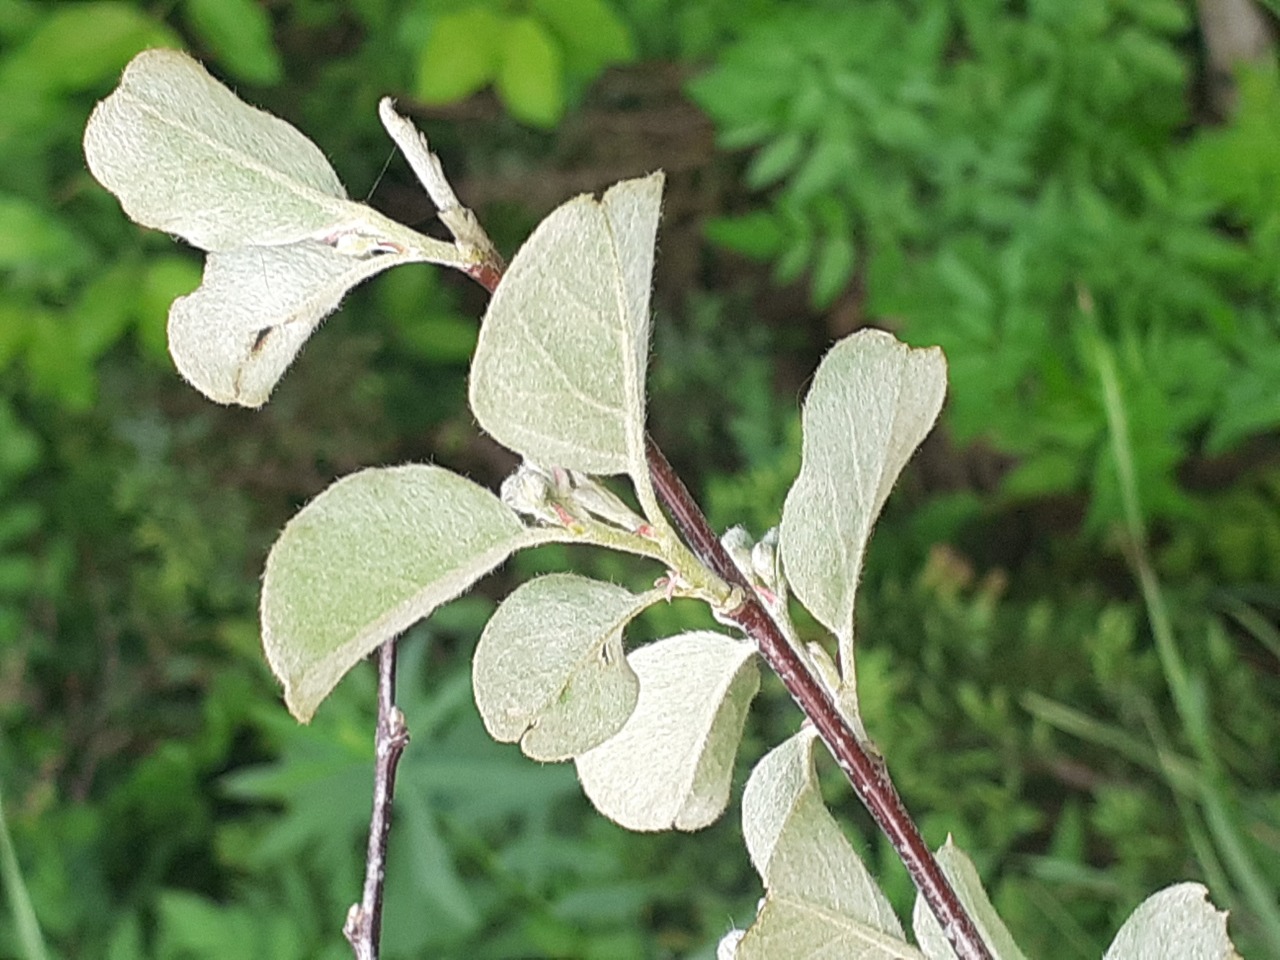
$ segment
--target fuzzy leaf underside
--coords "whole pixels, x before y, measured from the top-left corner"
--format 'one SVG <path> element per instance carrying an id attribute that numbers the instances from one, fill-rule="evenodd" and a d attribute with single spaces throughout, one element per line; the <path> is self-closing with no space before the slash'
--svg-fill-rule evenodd
<path id="1" fill-rule="evenodd" d="M 247 247 L 208 255 L 201 285 L 192 294 L 176 299 L 170 311 L 168 328 L 169 350 L 181 375 L 215 402 L 260 407 L 311 334 L 326 316 L 336 309 L 348 290 L 365 279 L 407 259 L 393 254 L 358 259 L 343 255 L 324 243 L 304 241 L 281 247 Z"/>
<path id="2" fill-rule="evenodd" d="M 852 640 L 854 598 L 866 543 L 876 518 L 905 463 L 932 426 L 940 410 L 946 387 L 945 360 L 939 348 L 912 349 L 885 332 L 868 329 L 855 333 L 836 344 L 820 364 L 803 407 L 802 469 L 785 500 L 780 530 L 780 546 L 787 580 L 798 598 L 836 637 Z"/>
<path id="3" fill-rule="evenodd" d="M 1102 960 L 1240 960 L 1227 932 L 1227 913 L 1216 909 L 1209 901 L 1207 888 L 1198 883 L 1188 882 L 1172 885 L 1149 897 L 1127 918 Z"/>
<path id="4" fill-rule="evenodd" d="M 631 653 L 628 658 L 639 679 L 640 693 L 634 712 L 616 735 L 576 759 L 578 774 L 587 795 L 601 813 L 632 831 L 697 830 L 716 820 L 727 805 L 733 766 L 748 707 L 759 687 L 759 672 L 753 646 L 715 632 L 695 631 L 651 643 Z"/>
<path id="5" fill-rule="evenodd" d="M 649 334 L 649 296 L 663 179 L 660 173 L 614 185 L 599 201 L 586 195 L 570 200 L 544 219 L 513 259 L 486 311 L 471 369 L 470 403 L 480 425 L 502 444 L 539 464 L 565 467 L 596 475 L 643 472 L 644 386 Z"/>
<path id="6" fill-rule="evenodd" d="M 473 685 L 477 707 L 491 736 L 502 742 L 519 742 L 523 751 L 534 760 L 554 761 L 571 759 L 613 736 L 624 724 L 638 701 L 639 681 L 627 661 L 622 644 L 624 627 L 642 610 L 662 597 L 660 590 L 639 596 L 615 585 L 568 574 L 550 574 L 520 585 L 498 609 L 483 630 L 473 661 Z"/>
<path id="7" fill-rule="evenodd" d="M 886 898 L 823 803 L 814 768 L 813 749 L 817 733 L 808 728 L 789 738 L 760 760 L 750 776 L 742 800 L 743 831 L 752 863 L 762 878 L 768 899 L 779 897 L 805 904 L 809 909 L 846 918 L 848 922 L 892 940 L 904 940 L 902 927 Z"/>
<path id="8" fill-rule="evenodd" d="M 270 552 L 265 569 L 261 606 L 264 649 L 271 668 L 284 685 L 285 699 L 293 715 L 304 723 L 347 671 L 373 650 L 460 593 L 518 549 L 556 538 L 556 531 L 526 529 L 512 510 L 486 489 L 442 468 L 424 464 L 365 470 L 341 479 L 315 498 L 290 520 Z"/>
<path id="9" fill-rule="evenodd" d="M 1027 960 L 990 901 L 975 867 L 970 858 L 948 838 L 936 855 L 940 867 L 950 881 L 967 913 L 974 921 L 994 960 Z M 915 937 L 921 949 L 930 960 L 953 960 L 954 952 L 946 938 L 942 928 L 922 897 L 917 895 L 912 920 Z"/>
<path id="10" fill-rule="evenodd" d="M 129 218 L 143 225 L 173 233 L 206 250 L 229 250 L 247 243 L 267 245 L 290 243 L 316 235 L 346 218 L 353 205 L 320 148 L 290 124 L 243 102 L 193 59 L 180 51 L 158 49 L 141 52 L 127 67 L 116 90 L 96 106 L 85 130 L 84 149 L 92 175 L 119 198 Z"/>

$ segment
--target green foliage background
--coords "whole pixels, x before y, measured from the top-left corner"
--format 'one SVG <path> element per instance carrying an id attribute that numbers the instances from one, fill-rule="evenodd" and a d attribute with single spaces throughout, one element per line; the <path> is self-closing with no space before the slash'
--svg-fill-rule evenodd
<path id="1" fill-rule="evenodd" d="M 431 459 L 495 484 L 513 464 L 476 432 L 463 404 L 465 368 L 484 297 L 461 278 L 407 267 L 360 288 L 311 344 L 263 413 L 214 408 L 178 382 L 163 345 L 167 303 L 199 281 L 197 253 L 133 226 L 86 172 L 79 145 L 85 119 L 136 50 L 159 44 L 187 47 L 250 100 L 288 118 L 323 146 L 352 192 L 411 224 L 430 214 L 375 122 L 376 97 L 391 91 L 428 129 L 460 191 L 509 253 L 537 219 L 570 195 L 663 166 L 671 177 L 659 252 L 651 426 L 720 525 L 771 526 L 798 463 L 797 396 L 830 340 L 868 322 L 948 352 L 950 404 L 879 525 L 861 592 L 861 684 L 866 722 L 932 845 L 955 833 L 1029 956 L 1096 957 L 1140 898 L 1179 878 L 1208 882 L 1245 957 L 1280 956 L 1280 682 L 1280 86 L 1274 61 L 1241 71 L 1233 116 L 1212 117 L 1193 5 L 1179 0 L 856 0 L 601 0 L 0 2 L 0 884 L 0 958 L 342 958 L 341 919 L 357 892 L 370 787 L 372 672 L 356 671 L 306 729 L 287 719 L 257 647 L 256 581 L 274 533 L 304 500 L 361 465 Z M 529 570 L 591 564 L 594 574 L 641 585 L 657 572 L 552 549 L 509 569 L 405 638 L 400 697 L 415 738 L 402 766 L 387 911 L 387 957 L 707 957 L 730 924 L 748 922 L 758 893 L 733 813 L 698 836 L 631 836 L 594 816 L 565 767 L 540 767 L 487 740 L 470 703 L 468 654 L 493 601 Z M 901 908 L 911 902 L 909 881 L 837 777 L 829 797 Z M 766 687 L 749 729 L 742 771 L 799 719 L 778 687 Z M 643 629 L 668 632 L 698 616 L 677 606 L 655 612 Z"/>

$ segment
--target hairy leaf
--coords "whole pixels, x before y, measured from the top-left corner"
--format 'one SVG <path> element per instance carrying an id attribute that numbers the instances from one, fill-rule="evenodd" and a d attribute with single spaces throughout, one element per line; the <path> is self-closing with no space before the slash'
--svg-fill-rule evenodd
<path id="1" fill-rule="evenodd" d="M 791 904 L 778 910 L 782 916 L 794 916 L 797 910 L 840 919 L 836 926 L 846 947 L 861 942 L 861 936 L 870 944 L 904 939 L 901 925 L 885 897 L 823 803 L 814 767 L 813 748 L 817 732 L 807 728 L 788 739 L 765 756 L 754 769 L 744 791 L 742 804 L 743 832 L 751 859 L 764 883 L 768 899 Z"/>
<path id="2" fill-rule="evenodd" d="M 517 549 L 556 538 L 557 531 L 526 529 L 514 513 L 492 493 L 462 477 L 435 466 L 409 465 L 365 470 L 341 479 L 313 500 L 291 519 L 270 552 L 265 569 L 261 606 L 264 649 L 271 668 L 284 685 L 286 701 L 292 714 L 305 723 L 338 681 L 359 659 L 459 594 Z"/>
<path id="3" fill-rule="evenodd" d="M 336 309 L 348 290 L 366 278 L 406 260 L 391 254 L 360 259 L 344 255 L 327 244 L 306 241 L 281 247 L 249 247 L 209 254 L 200 288 L 173 302 L 168 323 L 169 349 L 179 372 L 194 386 L 213 401 L 256 407 L 262 405 L 293 359 L 324 317 Z"/>
<path id="4" fill-rule="evenodd" d="M 470 402 L 479 423 L 499 441 L 537 464 L 561 466 L 596 475 L 643 472 L 644 383 L 649 333 L 649 299 L 654 247 L 663 180 L 662 174 L 615 184 L 600 201 L 585 195 L 569 201 L 547 217 L 519 250 L 491 300 L 481 331 L 471 371 Z"/>
<path id="5" fill-rule="evenodd" d="M 227 250 L 247 244 L 281 244 L 320 236 L 352 216 L 353 205 L 320 148 L 290 124 L 244 103 L 193 59 L 179 51 L 156 49 L 142 52 L 129 63 L 115 92 L 96 106 L 86 128 L 84 146 L 90 170 L 99 181 L 119 198 L 127 214 L 140 224 L 173 233 L 206 250 Z"/>
<path id="6" fill-rule="evenodd" d="M 879 931 L 842 913 L 830 910 L 799 897 L 769 894 L 755 919 L 730 956 L 735 960 L 841 960 L 846 957 L 861 960 L 922 960 L 923 954 L 903 939 Z"/>
<path id="7" fill-rule="evenodd" d="M 662 597 L 661 590 L 638 596 L 618 586 L 568 574 L 550 574 L 520 585 L 499 608 L 484 629 L 473 661 L 473 683 L 477 706 L 491 736 L 503 742 L 519 742 L 526 755 L 542 761 L 569 760 L 616 734 L 635 708 L 640 683 L 626 659 L 622 644 L 624 627 L 642 610 Z"/>
<path id="8" fill-rule="evenodd" d="M 786 498 L 781 523 L 780 543 L 786 575 L 796 595 L 845 645 L 852 642 L 854 598 L 866 542 L 876 518 L 903 466 L 935 421 L 946 391 L 945 361 L 939 349 L 911 349 L 883 331 L 863 330 L 842 340 L 823 359 L 804 404 L 801 471 Z"/>
<path id="9" fill-rule="evenodd" d="M 937 860 L 943 872 L 951 882 L 961 902 L 976 925 L 994 960 L 1027 960 L 1017 946 L 1003 921 L 993 907 L 970 858 L 948 837 L 946 843 L 937 851 Z M 917 894 L 912 921 L 916 940 L 929 960 L 953 960 L 954 952 L 939 923 L 923 898 Z"/>
<path id="10" fill-rule="evenodd" d="M 351 202 L 320 149 L 290 125 L 242 102 L 184 53 L 149 49 L 128 65 L 116 91 L 97 105 L 85 129 L 84 150 L 92 174 L 119 198 L 127 214 L 141 224 L 174 233 L 211 252 L 202 287 L 176 303 L 170 317 L 170 350 L 180 370 L 196 388 L 218 402 L 260 406 L 310 333 L 338 304 L 346 290 L 370 275 L 400 263 L 426 261 L 456 264 L 462 256 L 453 245 L 422 236 L 363 205 Z"/>
<path id="11" fill-rule="evenodd" d="M 647 831 L 670 829 L 695 830 L 714 822 L 727 805 L 732 769 L 749 705 L 760 685 L 753 646 L 715 632 L 698 631 L 661 640 L 636 650 L 628 658 L 640 681 L 640 696 L 634 712 L 618 734 L 576 760 L 578 774 L 588 796 L 602 814 L 630 830 Z"/>
<path id="12" fill-rule="evenodd" d="M 1187 882 L 1168 887 L 1147 898 L 1127 919 L 1104 956 L 1104 960 L 1240 960 L 1227 932 L 1227 912 L 1216 910 L 1208 900 L 1208 890 L 1202 884 Z"/>

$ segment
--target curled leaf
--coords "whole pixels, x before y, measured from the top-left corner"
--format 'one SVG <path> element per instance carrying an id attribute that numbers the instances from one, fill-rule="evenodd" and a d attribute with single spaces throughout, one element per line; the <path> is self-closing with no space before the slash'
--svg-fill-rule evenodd
<path id="1" fill-rule="evenodd" d="M 408 465 L 365 470 L 341 479 L 314 499 L 291 519 L 270 552 L 265 569 L 261 605 L 263 640 L 267 661 L 284 686 L 286 702 L 294 716 L 305 723 L 343 675 L 370 652 L 463 591 L 518 549 L 556 538 L 557 531 L 526 529 L 515 514 L 489 491 L 441 467 Z"/>
<path id="2" fill-rule="evenodd" d="M 639 683 L 625 656 L 622 644 L 624 628 L 635 616 L 662 596 L 660 590 L 639 596 L 618 586 L 568 574 L 551 574 L 522 584 L 503 602 L 484 629 L 473 660 L 473 683 L 477 706 L 491 736 L 503 742 L 519 742 L 526 755 L 544 761 L 567 760 L 590 749 L 619 731 L 636 705 Z"/>
<path id="3" fill-rule="evenodd" d="M 471 370 L 470 403 L 479 423 L 498 441 L 536 463 L 559 466 L 598 476 L 630 472 L 634 478 L 647 477 L 644 459 L 644 377 L 648 352 L 650 283 L 663 180 L 661 173 L 616 184 L 600 200 L 584 195 L 569 201 L 546 217 L 515 256 L 495 292 L 483 322 Z"/>
<path id="4" fill-rule="evenodd" d="M 852 646 L 854 597 L 866 543 L 878 514 L 904 465 L 931 427 L 941 409 L 946 383 L 945 359 L 938 348 L 913 349 L 881 331 L 868 329 L 855 333 L 836 344 L 820 364 L 804 405 L 801 471 L 784 501 L 779 545 L 788 582 L 804 605 L 841 640 L 842 650 Z"/>
<path id="5" fill-rule="evenodd" d="M 727 804 L 733 765 L 748 708 L 760 684 L 753 646 L 718 633 L 698 630 L 655 642 L 630 653 L 628 660 L 639 678 L 640 694 L 634 712 L 616 735 L 575 759 L 585 793 L 601 813 L 630 830 L 647 831 L 670 829 L 697 830 L 715 821 Z"/>
<path id="6" fill-rule="evenodd" d="M 343 255 L 327 244 L 306 241 L 282 247 L 246 247 L 208 255 L 202 283 L 193 293 L 175 300 L 168 319 L 169 350 L 180 373 L 204 395 L 219 403 L 260 407 L 304 344 L 326 315 L 335 310 L 348 290 L 366 278 L 405 260 L 391 254 L 361 259 Z"/>

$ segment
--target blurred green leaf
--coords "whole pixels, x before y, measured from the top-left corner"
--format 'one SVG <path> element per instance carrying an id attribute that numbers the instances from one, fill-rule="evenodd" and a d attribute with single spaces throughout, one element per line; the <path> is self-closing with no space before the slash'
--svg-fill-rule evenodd
<path id="1" fill-rule="evenodd" d="M 607 65 L 633 60 L 636 54 L 634 42 L 627 26 L 610 7 L 605 0 L 531 0 L 530 8 L 560 39 L 566 69 L 590 78 Z"/>
<path id="2" fill-rule="evenodd" d="M 218 65 L 236 78 L 259 86 L 270 86 L 279 83 L 283 74 L 283 66 L 272 36 L 272 24 L 267 7 L 253 0 L 183 0 L 184 15 L 196 36 L 200 38 L 214 57 Z"/>
<path id="3" fill-rule="evenodd" d="M 475 5 L 434 18 L 426 41 L 419 53 L 414 91 L 415 95 L 427 103 L 450 103 L 467 97 L 496 78 L 501 60 L 501 41 L 505 28 L 504 20 L 489 7 Z"/>
<path id="4" fill-rule="evenodd" d="M 563 52 L 543 24 L 530 16 L 519 16 L 506 21 L 500 34 L 500 62 L 496 85 L 498 93 L 514 117 L 533 126 L 550 127 L 559 121 L 564 111 L 565 104 Z"/>
<path id="5" fill-rule="evenodd" d="M 6 58 L 0 68 L 0 89 L 16 89 L 19 82 L 26 90 L 69 92 L 102 88 L 115 78 L 134 54 L 149 47 L 181 47 L 180 39 L 170 28 L 139 10 L 132 3 L 98 0 L 94 2 L 60 4 L 56 10 L 39 24 L 23 45 Z"/>

